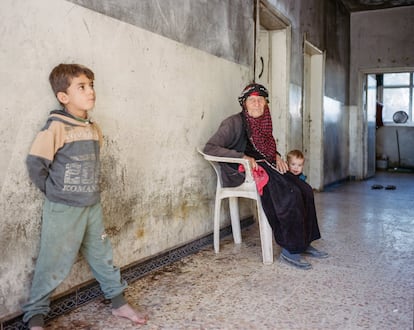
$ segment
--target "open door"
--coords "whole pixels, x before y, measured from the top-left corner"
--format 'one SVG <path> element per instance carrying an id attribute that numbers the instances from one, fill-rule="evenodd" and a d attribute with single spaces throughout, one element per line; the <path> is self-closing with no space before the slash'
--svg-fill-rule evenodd
<path id="1" fill-rule="evenodd" d="M 255 82 L 263 84 L 269 89 L 270 97 L 270 110 L 272 115 L 273 125 L 273 134 L 276 140 L 278 150 L 282 155 L 286 154 L 289 132 L 288 118 L 289 100 L 290 38 L 291 31 L 289 21 L 281 14 L 266 0 L 257 0 L 256 5 L 256 38 L 255 43 L 256 47 L 255 68 Z"/>
<path id="2" fill-rule="evenodd" d="M 315 189 L 321 191 L 323 188 L 324 177 L 323 176 L 324 162 L 323 143 L 324 139 L 323 132 L 323 107 L 324 85 L 324 72 L 325 54 L 306 40 L 304 42 L 304 72 L 303 95 L 303 111 L 302 136 L 303 152 L 306 159 L 304 171 L 308 177 L 306 181 Z"/>

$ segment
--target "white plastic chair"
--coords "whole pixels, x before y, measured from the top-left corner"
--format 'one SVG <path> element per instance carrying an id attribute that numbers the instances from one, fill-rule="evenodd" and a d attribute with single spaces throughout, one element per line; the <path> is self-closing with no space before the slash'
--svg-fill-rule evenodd
<path id="1" fill-rule="evenodd" d="M 218 157 L 205 154 L 198 148 L 197 150 L 213 167 L 217 175 L 217 184 L 215 201 L 214 222 L 214 249 L 217 254 L 219 251 L 220 245 L 219 241 L 220 237 L 220 221 L 221 201 L 226 198 L 229 198 L 229 204 L 233 237 L 235 244 L 240 244 L 242 240 L 241 235 L 238 201 L 239 197 L 251 199 L 256 201 L 262 251 L 263 264 L 273 264 L 273 233 L 262 207 L 260 196 L 257 190 L 255 182 L 251 173 L 249 162 L 242 158 L 238 158 Z M 229 163 L 235 163 L 242 164 L 245 169 L 245 180 L 240 186 L 234 187 L 222 187 L 220 162 Z"/>

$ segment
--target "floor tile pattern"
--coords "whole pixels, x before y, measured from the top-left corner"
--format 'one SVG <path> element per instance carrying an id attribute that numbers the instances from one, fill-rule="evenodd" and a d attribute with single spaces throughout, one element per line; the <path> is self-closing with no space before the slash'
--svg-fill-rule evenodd
<path id="1" fill-rule="evenodd" d="M 279 260 L 280 249 L 276 244 L 274 249 L 275 259 L 274 265 L 262 265 L 259 231 L 256 223 L 242 230 L 243 242 L 239 245 L 233 244 L 231 235 L 222 239 L 220 254 L 215 254 L 210 244 L 196 253 L 153 272 L 131 283 L 125 294 L 132 305 L 150 314 L 148 324 L 139 328 L 145 330 L 159 330 L 163 329 L 190 330 L 270 329 L 274 330 L 317 329 L 362 329 L 413 330 L 414 280 L 414 174 L 402 173 L 377 172 L 376 177 L 363 181 L 355 181 L 328 187 L 325 192 L 315 194 L 316 203 L 322 238 L 313 245 L 328 252 L 331 256 L 326 259 L 308 259 L 314 267 L 309 270 L 297 269 Z M 51 320 L 46 329 L 86 329 L 90 330 L 137 329 L 129 321 L 113 317 L 110 312 L 110 304 L 101 297 L 73 311 Z M 396 190 L 372 189 L 374 184 L 395 186 Z"/>

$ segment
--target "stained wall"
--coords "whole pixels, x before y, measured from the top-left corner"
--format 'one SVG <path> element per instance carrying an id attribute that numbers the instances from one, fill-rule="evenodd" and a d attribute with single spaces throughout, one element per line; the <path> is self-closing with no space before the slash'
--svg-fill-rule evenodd
<path id="1" fill-rule="evenodd" d="M 58 105 L 48 84 L 48 75 L 53 67 L 61 62 L 81 63 L 92 68 L 96 75 L 97 103 L 91 115 L 100 125 L 104 133 L 102 196 L 106 227 L 114 247 L 114 260 L 117 265 L 124 266 L 193 240 L 212 231 L 212 213 L 215 184 L 212 170 L 196 151 L 196 147 L 203 145 L 224 117 L 238 111 L 237 97 L 242 87 L 251 78 L 251 68 L 247 65 L 184 44 L 129 23 L 67 1 L 55 0 L 6 0 L 1 2 L 0 19 L 0 69 L 1 75 L 0 148 L 3 155 L 0 161 L 0 214 L 1 218 L 0 245 L 0 318 L 20 310 L 20 304 L 26 300 L 38 248 L 41 220 L 42 196 L 29 181 L 25 167 L 25 158 L 36 134 L 44 124 L 49 111 L 55 109 Z M 68 279 L 61 285 L 56 293 L 65 291 L 92 278 L 86 263 L 79 257 Z M 237 28 L 245 33 L 239 43 L 253 44 L 252 21 L 251 17 Z M 243 16 L 252 17 L 252 7 L 246 5 Z M 228 214 L 223 210 L 224 223 Z M 233 47 L 226 45 L 229 53 Z"/>
<path id="2" fill-rule="evenodd" d="M 306 40 L 323 52 L 325 57 L 323 116 L 323 132 L 322 136 L 323 150 L 323 184 L 327 185 L 349 177 L 349 125 L 350 115 L 348 106 L 349 98 L 348 88 L 349 82 L 350 30 L 350 15 L 339 1 L 331 0 L 322 1 L 312 0 L 307 1 L 293 0 L 269 1 L 285 16 L 289 18 L 292 25 L 290 81 L 290 128 L 289 145 L 290 149 L 302 149 L 303 93 L 303 41 Z"/>
<path id="3" fill-rule="evenodd" d="M 204 144 L 225 117 L 238 111 L 237 97 L 242 87 L 253 78 L 254 36 L 253 1 L 191 0 L 140 1 L 24 0 L 3 0 L 0 5 L 0 78 L 2 85 L 0 92 L 0 151 L 5 156 L 0 159 L 0 252 L 0 319 L 20 312 L 20 304 L 26 301 L 38 247 L 42 196 L 32 185 L 27 176 L 24 161 L 33 139 L 46 120 L 48 112 L 58 106 L 47 82 L 49 71 L 60 62 L 78 62 L 91 67 L 96 75 L 97 103 L 92 115 L 104 131 L 102 196 L 106 227 L 113 243 L 115 263 L 121 267 L 148 258 L 212 232 L 212 215 L 215 185 L 214 175 L 210 167 L 196 152 L 196 147 Z M 325 120 L 325 141 L 337 141 L 338 146 L 325 149 L 327 159 L 334 159 L 345 149 L 347 114 L 341 110 L 346 103 L 347 70 L 347 17 L 333 1 L 275 1 L 270 1 L 292 24 L 289 113 L 301 113 L 303 42 L 304 37 L 326 53 L 326 97 L 335 103 L 326 102 L 324 112 L 331 107 L 341 115 L 337 118 Z M 79 256 L 69 277 L 57 290 L 58 295 L 92 278 L 85 261 Z M 291 134 L 289 148 L 301 147 L 300 118 L 289 118 Z M 343 177 L 346 169 L 342 163 L 336 168 L 328 167 L 327 180 L 334 181 Z M 242 216 L 250 215 L 249 203 L 242 203 Z M 228 213 L 223 209 L 223 224 L 228 224 Z"/>

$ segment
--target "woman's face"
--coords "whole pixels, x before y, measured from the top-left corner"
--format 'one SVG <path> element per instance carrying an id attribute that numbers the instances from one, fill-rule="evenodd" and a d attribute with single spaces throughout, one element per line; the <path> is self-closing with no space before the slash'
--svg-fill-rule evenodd
<path id="1" fill-rule="evenodd" d="M 248 113 L 251 117 L 256 118 L 257 118 L 263 115 L 266 104 L 266 100 L 264 96 L 259 96 L 251 95 L 246 99 L 245 104 Z"/>

